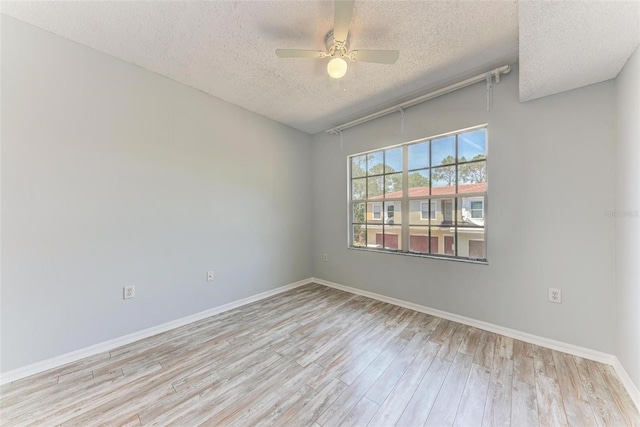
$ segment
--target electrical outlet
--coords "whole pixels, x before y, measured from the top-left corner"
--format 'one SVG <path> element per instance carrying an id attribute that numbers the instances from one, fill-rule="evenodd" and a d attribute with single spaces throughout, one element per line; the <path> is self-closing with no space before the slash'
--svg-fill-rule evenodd
<path id="1" fill-rule="evenodd" d="M 214 279 L 214 272 L 212 271 L 208 271 L 207 274 L 207 281 L 213 281 Z"/>
<path id="2" fill-rule="evenodd" d="M 325 252 L 325 254 L 323 254 L 323 261 L 326 262 L 328 261 L 328 256 Z"/>
<path id="3" fill-rule="evenodd" d="M 548 291 L 548 301 L 551 302 L 558 303 L 562 303 L 562 293 L 561 289 L 557 288 L 549 288 Z"/>
<path id="4" fill-rule="evenodd" d="M 135 286 L 131 285 L 128 285 L 123 287 L 123 299 L 130 299 L 135 297 Z"/>

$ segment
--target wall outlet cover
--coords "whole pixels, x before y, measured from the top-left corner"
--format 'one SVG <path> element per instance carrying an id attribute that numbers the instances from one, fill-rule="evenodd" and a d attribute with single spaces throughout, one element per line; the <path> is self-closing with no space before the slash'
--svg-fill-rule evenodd
<path id="1" fill-rule="evenodd" d="M 135 296 L 135 286 L 131 285 L 128 285 L 123 287 L 123 299 L 127 299 L 134 298 Z"/>
<path id="2" fill-rule="evenodd" d="M 548 298 L 549 302 L 560 303 L 562 303 L 562 293 L 561 289 L 557 288 L 549 288 L 548 293 Z"/>

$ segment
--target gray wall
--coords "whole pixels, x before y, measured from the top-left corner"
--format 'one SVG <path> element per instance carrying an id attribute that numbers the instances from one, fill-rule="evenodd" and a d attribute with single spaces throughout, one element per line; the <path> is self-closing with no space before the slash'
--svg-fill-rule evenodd
<path id="1" fill-rule="evenodd" d="M 1 302 L 2 372 L 121 336 L 252 295 L 311 276 L 310 236 L 311 137 L 175 82 L 2 15 L 2 275 Z M 122 300 L 122 285 L 135 284 L 137 295 L 134 300 Z M 215 282 L 205 282 L 208 269 L 215 271 Z"/>
<path id="2" fill-rule="evenodd" d="M 614 352 L 614 220 L 605 216 L 604 211 L 614 207 L 615 90 L 613 82 L 607 82 L 521 104 L 518 100 L 518 71 L 517 66 L 494 90 L 494 110 L 486 112 L 485 85 L 481 83 L 406 110 L 406 134 L 401 137 L 399 113 L 345 130 L 343 151 L 337 137 L 320 132 L 313 138 L 314 196 L 313 273 L 316 277 L 545 337 L 609 353 Z M 488 266 L 347 249 L 347 155 L 463 128 L 489 123 L 489 165 Z M 549 287 L 562 288 L 564 302 L 559 305 L 547 301 Z M 328 253 L 328 263 L 322 260 L 322 253 Z"/>
<path id="3" fill-rule="evenodd" d="M 635 385 L 640 390 L 640 218 L 638 214 L 640 208 L 640 47 L 626 64 L 616 81 L 617 97 L 618 132 L 616 167 L 616 212 L 620 215 L 616 219 L 616 354 Z"/>

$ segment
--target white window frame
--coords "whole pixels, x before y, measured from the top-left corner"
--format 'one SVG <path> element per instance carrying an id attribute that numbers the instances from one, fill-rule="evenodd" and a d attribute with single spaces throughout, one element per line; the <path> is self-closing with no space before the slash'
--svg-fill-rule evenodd
<path id="1" fill-rule="evenodd" d="M 365 152 L 351 154 L 347 156 L 348 175 L 348 226 L 349 232 L 347 241 L 349 249 L 393 253 L 397 254 L 487 264 L 488 246 L 488 224 L 486 220 L 488 213 L 488 167 L 489 157 L 488 145 L 489 136 L 488 127 L 486 124 L 391 146 L 386 146 Z M 434 193 L 430 191 L 411 194 L 409 190 L 409 177 L 411 173 L 428 170 L 429 175 L 442 165 L 429 163 L 428 167 L 413 165 L 414 169 L 409 169 L 409 145 L 429 142 L 429 149 L 434 150 L 430 141 L 451 136 L 455 137 L 455 163 L 450 164 L 456 171 L 451 195 Z M 415 233 L 415 228 L 425 227 L 431 237 L 432 227 L 448 227 L 456 242 L 458 232 L 467 232 L 473 229 L 484 234 L 484 259 L 476 259 L 461 255 L 456 246 L 455 255 L 445 255 L 433 253 L 426 254 L 409 251 L 410 236 Z M 360 169 L 351 176 L 352 162 L 354 167 L 362 168 L 363 162 L 368 165 L 368 155 L 375 156 L 380 152 L 386 153 L 390 150 L 402 147 L 402 191 L 395 193 L 391 196 L 376 196 L 377 201 L 368 198 L 369 190 L 363 193 L 362 186 L 362 178 L 369 179 L 368 166 L 364 167 L 364 176 Z M 394 219 L 398 218 L 394 227 L 402 232 L 397 236 L 401 239 L 398 249 L 373 248 L 368 241 L 360 242 L 356 247 L 353 242 L 354 225 L 351 219 L 351 214 L 356 204 L 377 205 L 383 209 L 372 207 L 372 221 L 377 221 L 370 224 L 356 224 L 365 228 L 371 227 L 380 227 L 384 229 L 387 225 L 376 223 L 386 216 L 386 202 L 394 202 L 400 205 L 399 209 L 394 209 Z M 485 149 L 482 157 L 475 157 L 469 160 L 457 151 L 463 147 L 458 135 L 484 129 Z M 469 197 L 482 197 L 482 219 L 484 224 L 471 226 L 461 221 L 459 215 L 463 213 L 462 199 Z M 464 165 L 482 162 L 483 181 L 459 181 L 466 175 L 459 175 L 461 169 Z M 410 216 L 416 211 L 410 211 L 409 206 L 415 201 L 419 201 L 420 219 L 427 220 L 422 211 L 423 203 L 430 203 L 429 225 L 423 224 L 410 224 Z M 452 199 L 452 221 L 438 222 L 437 213 L 440 209 L 431 209 L 434 204 L 440 203 L 444 199 Z M 383 172 L 372 175 L 387 177 L 388 175 L 401 173 L 392 169 L 392 172 Z M 458 185 L 475 185 L 475 183 L 483 183 L 480 187 L 469 187 L 458 189 Z M 377 216 L 374 209 L 380 209 Z M 358 187 L 352 187 L 357 183 Z"/>

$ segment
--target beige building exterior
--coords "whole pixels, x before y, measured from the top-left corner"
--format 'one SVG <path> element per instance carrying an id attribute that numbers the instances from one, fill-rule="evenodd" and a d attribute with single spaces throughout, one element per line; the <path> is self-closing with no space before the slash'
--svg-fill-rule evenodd
<path id="1" fill-rule="evenodd" d="M 485 220 L 485 198 L 483 194 L 487 186 L 483 183 L 459 185 L 457 197 L 453 186 L 436 188 L 422 187 L 409 189 L 409 241 L 407 247 L 410 252 L 427 254 L 456 255 L 457 244 L 457 256 L 482 259 L 486 257 L 484 232 Z M 397 199 L 402 197 L 402 192 L 396 192 L 368 200 L 366 207 L 366 238 L 362 237 L 357 243 L 354 237 L 354 246 L 365 246 L 371 248 L 383 248 L 391 250 L 401 250 L 403 246 L 402 237 L 402 201 Z"/>

